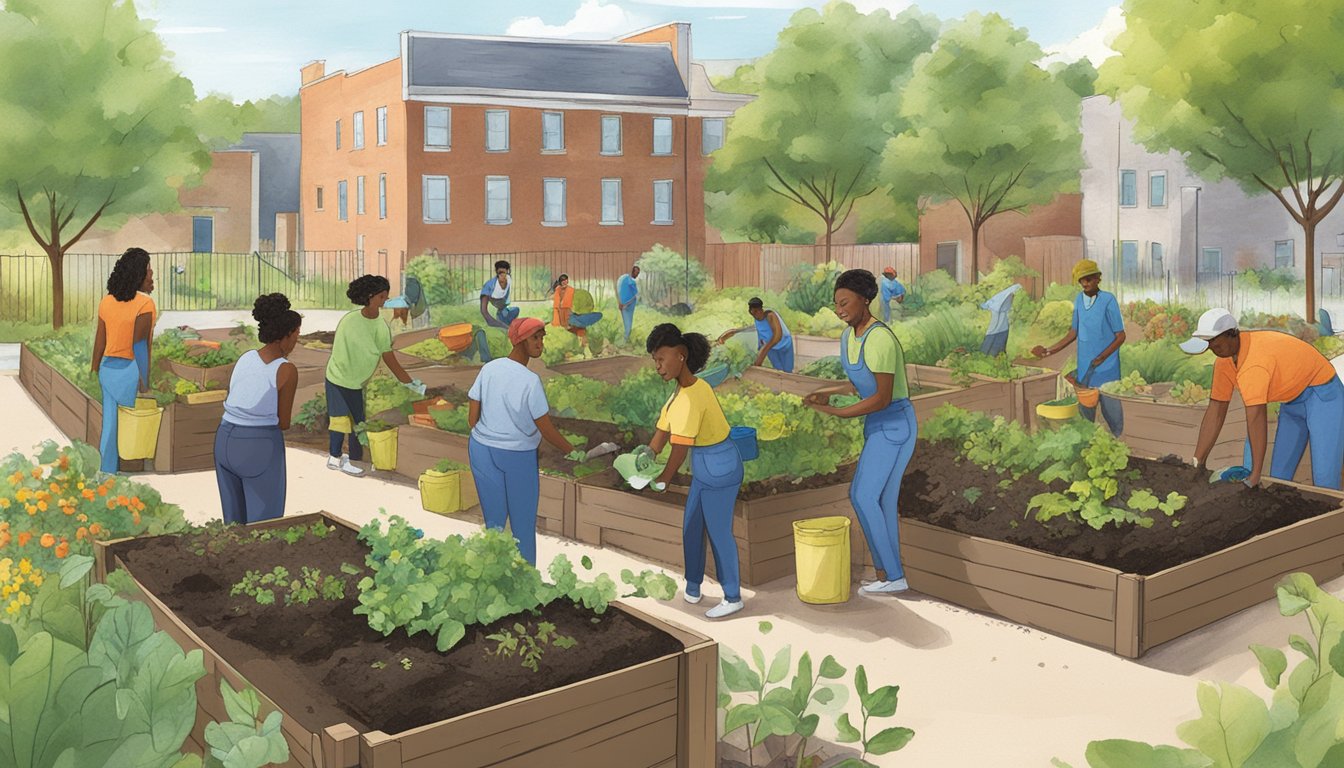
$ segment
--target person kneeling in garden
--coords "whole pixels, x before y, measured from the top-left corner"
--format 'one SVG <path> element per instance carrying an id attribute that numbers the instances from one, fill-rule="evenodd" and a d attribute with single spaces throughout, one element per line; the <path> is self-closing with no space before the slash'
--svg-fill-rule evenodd
<path id="1" fill-rule="evenodd" d="M 214 442 L 214 458 L 224 523 L 250 524 L 283 516 L 286 493 L 286 455 L 282 431 L 290 427 L 293 404 L 298 381 L 297 367 L 286 359 L 298 343 L 301 318 L 284 295 L 275 293 L 256 298 L 252 314 L 258 323 L 258 339 L 265 345 L 257 350 L 249 350 L 238 359 L 231 376 L 222 419 Z"/>
<path id="2" fill-rule="evenodd" d="M 1234 390 L 1240 391 L 1246 410 L 1248 443 L 1244 461 L 1251 474 L 1243 482 L 1254 488 L 1262 478 L 1268 446 L 1268 402 L 1281 403 L 1269 477 L 1291 480 L 1309 443 L 1311 447 L 1312 485 L 1339 490 L 1344 459 L 1344 387 L 1330 362 L 1309 343 L 1279 331 L 1241 331 L 1235 318 L 1225 309 L 1212 309 L 1201 315 L 1192 338 L 1179 346 L 1188 354 L 1200 354 L 1209 349 L 1215 356 L 1211 398 L 1202 421 L 1194 458 L 1195 467 L 1202 469 L 1221 432 Z"/>
<path id="3" fill-rule="evenodd" d="M 506 330 L 512 321 L 517 318 L 520 311 L 518 307 L 510 306 L 511 290 L 512 286 L 510 278 L 511 266 L 508 261 L 500 260 L 495 262 L 495 276 L 485 282 L 480 293 L 480 312 L 487 325 Z M 489 313 L 491 306 L 496 310 L 496 316 L 492 317 Z"/>
<path id="4" fill-rule="evenodd" d="M 518 318 L 510 325 L 508 335 L 513 348 L 508 356 L 490 361 L 482 367 L 469 391 L 469 463 L 487 528 L 503 530 L 506 519 L 522 556 L 531 564 L 536 564 L 536 523 L 540 491 L 538 449 L 542 438 L 573 460 L 582 460 L 584 452 L 575 450 L 552 422 L 541 378 L 527 367 L 530 360 L 540 357 L 544 349 L 545 325 L 537 318 Z"/>
<path id="5" fill-rule="evenodd" d="M 683 334 L 675 324 L 665 323 L 654 327 L 645 344 L 663 381 L 676 381 L 677 387 L 661 411 L 651 443 L 636 450 L 637 454 L 656 457 L 671 440 L 672 449 L 664 470 L 650 487 L 661 492 L 682 467 L 689 451 L 692 463 L 691 482 L 684 513 L 683 541 L 686 576 L 685 600 L 693 605 L 702 601 L 701 587 L 705 573 L 705 536 L 707 530 L 716 568 L 716 574 L 724 592 L 723 601 L 706 612 L 708 619 L 722 618 L 742 610 L 737 543 L 733 534 L 734 506 L 744 478 L 744 464 L 738 448 L 730 438 L 730 427 L 710 384 L 694 375 L 706 364 L 711 351 L 707 337 L 697 333 Z"/>
<path id="6" fill-rule="evenodd" d="M 1094 261 L 1084 259 L 1074 266 L 1072 276 L 1083 290 L 1075 298 L 1070 331 L 1057 343 L 1048 348 L 1037 346 L 1032 351 L 1035 357 L 1042 358 L 1055 353 L 1077 340 L 1077 370 L 1067 378 L 1075 387 L 1098 388 L 1103 384 L 1121 379 L 1119 350 L 1126 338 L 1123 321 L 1115 294 L 1100 290 L 1102 272 Z M 1104 419 L 1112 434 L 1118 438 L 1123 433 L 1123 407 L 1119 400 L 1101 393 L 1099 405 Z M 1096 421 L 1096 407 L 1088 407 L 1079 403 L 1079 414 L 1088 421 Z"/>
<path id="7" fill-rule="evenodd" d="M 837 278 L 834 291 L 835 314 L 849 326 L 842 333 L 840 361 L 850 382 L 817 390 L 806 397 L 804 402 L 818 412 L 845 418 L 864 416 L 864 443 L 848 495 L 869 544 L 876 568 L 882 571 L 884 577 L 859 589 L 865 593 L 898 593 L 909 589 L 900 559 L 898 503 L 902 478 L 916 448 L 917 426 L 908 386 L 903 351 L 892 329 L 872 316 L 870 305 L 879 292 L 876 278 L 868 270 L 847 270 Z M 845 407 L 830 406 L 831 395 L 856 394 L 862 399 Z"/>
<path id="8" fill-rule="evenodd" d="M 794 367 L 795 357 L 792 334 L 776 311 L 764 308 L 762 299 L 753 296 L 748 302 L 748 310 L 754 321 L 754 325 L 725 331 L 716 342 L 722 344 L 738 333 L 754 329 L 757 335 L 758 353 L 752 365 L 760 367 L 767 358 L 776 370 L 791 373 Z"/>

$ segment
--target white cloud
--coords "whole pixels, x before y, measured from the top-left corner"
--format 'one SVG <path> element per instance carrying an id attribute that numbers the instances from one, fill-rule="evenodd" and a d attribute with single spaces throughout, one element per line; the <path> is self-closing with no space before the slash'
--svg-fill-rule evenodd
<path id="1" fill-rule="evenodd" d="M 600 0 L 584 0 L 571 19 L 561 25 L 547 25 L 539 16 L 516 18 L 506 29 L 506 35 L 528 37 L 550 37 L 592 39 L 608 39 L 649 25 L 641 19 L 617 5 L 607 4 Z"/>
<path id="2" fill-rule="evenodd" d="M 214 34 L 226 32 L 226 28 L 220 27 L 190 26 L 182 26 L 178 27 L 160 27 L 155 30 L 160 35 L 193 35 Z"/>
<path id="3" fill-rule="evenodd" d="M 913 3 L 908 0 L 850 0 L 858 11 L 866 14 L 881 9 L 887 10 L 892 16 L 911 7 Z"/>
<path id="4" fill-rule="evenodd" d="M 1122 9 L 1119 5 L 1108 8 L 1101 22 L 1069 41 L 1045 48 L 1047 55 L 1039 62 L 1044 65 L 1060 62 L 1070 63 L 1086 57 L 1095 65 L 1116 54 L 1110 45 L 1120 33 L 1124 31 L 1126 25 Z"/>

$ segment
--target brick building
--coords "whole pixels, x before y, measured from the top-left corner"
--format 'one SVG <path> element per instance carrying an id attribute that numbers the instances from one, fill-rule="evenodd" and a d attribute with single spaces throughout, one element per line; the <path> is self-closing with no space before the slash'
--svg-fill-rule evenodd
<path id="1" fill-rule="evenodd" d="M 1009 212 L 992 217 L 980 230 L 979 269 L 982 273 L 990 271 L 999 259 L 1014 255 L 1025 258 L 1028 254 L 1027 240 L 1040 237 L 1065 237 L 1081 238 L 1082 218 L 1082 195 L 1074 193 L 1058 195 L 1049 203 L 1031 208 L 1024 212 Z M 958 202 L 952 200 L 926 206 L 919 217 L 920 272 L 942 268 L 960 281 L 967 282 L 975 278 L 970 273 L 971 247 L 971 227 L 965 212 Z"/>
<path id="2" fill-rule="evenodd" d="M 725 119 L 750 97 L 715 92 L 702 68 L 690 61 L 690 25 L 677 22 L 607 43 L 404 32 L 400 57 L 355 73 L 327 72 L 321 60 L 301 69 L 301 246 L 308 250 L 357 250 L 375 264 L 378 252 L 387 251 L 389 265 L 431 250 L 442 254 L 538 251 L 641 251 L 658 243 L 699 256 L 706 241 L 702 184 L 709 153 L 722 144 Z"/>

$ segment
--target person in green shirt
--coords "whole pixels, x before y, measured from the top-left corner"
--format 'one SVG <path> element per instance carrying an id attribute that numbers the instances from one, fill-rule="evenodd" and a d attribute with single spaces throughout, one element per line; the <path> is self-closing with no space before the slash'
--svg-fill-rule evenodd
<path id="1" fill-rule="evenodd" d="M 347 432 L 329 429 L 329 459 L 326 467 L 354 476 L 361 476 L 364 471 L 350 462 L 362 459 L 362 448 L 353 430 L 354 426 L 365 420 L 364 386 L 373 375 L 380 361 L 384 363 L 397 379 L 423 395 L 424 387 L 417 379 L 413 381 L 397 360 L 392 350 L 392 335 L 389 326 L 380 316 L 380 310 L 388 298 L 391 283 L 381 275 L 364 275 L 349 283 L 347 295 L 351 302 L 362 307 L 345 315 L 338 323 L 329 361 L 326 368 L 325 389 L 329 417 L 349 419 L 349 453 L 341 453 Z"/>
<path id="2" fill-rule="evenodd" d="M 834 292 L 835 314 L 848 325 L 841 337 L 841 362 L 850 383 L 822 388 L 808 395 L 804 402 L 821 413 L 848 418 L 864 416 L 864 444 L 851 485 L 850 500 L 868 542 L 876 567 L 884 573 L 882 578 L 859 589 L 868 594 L 898 593 L 908 589 L 899 555 L 898 502 L 902 477 L 914 453 L 917 431 L 915 413 L 910 400 L 902 347 L 891 329 L 871 315 L 870 304 L 879 292 L 877 280 L 869 271 L 856 269 L 843 272 L 837 279 Z M 844 408 L 829 405 L 832 394 L 856 394 L 862 399 Z"/>

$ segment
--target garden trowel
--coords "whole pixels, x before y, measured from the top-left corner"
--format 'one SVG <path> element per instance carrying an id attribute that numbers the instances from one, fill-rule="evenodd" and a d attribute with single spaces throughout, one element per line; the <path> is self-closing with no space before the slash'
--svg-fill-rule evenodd
<path id="1" fill-rule="evenodd" d="M 611 442 L 604 442 L 586 452 L 584 460 L 587 461 L 601 456 L 610 454 L 619 451 L 619 446 Z"/>

